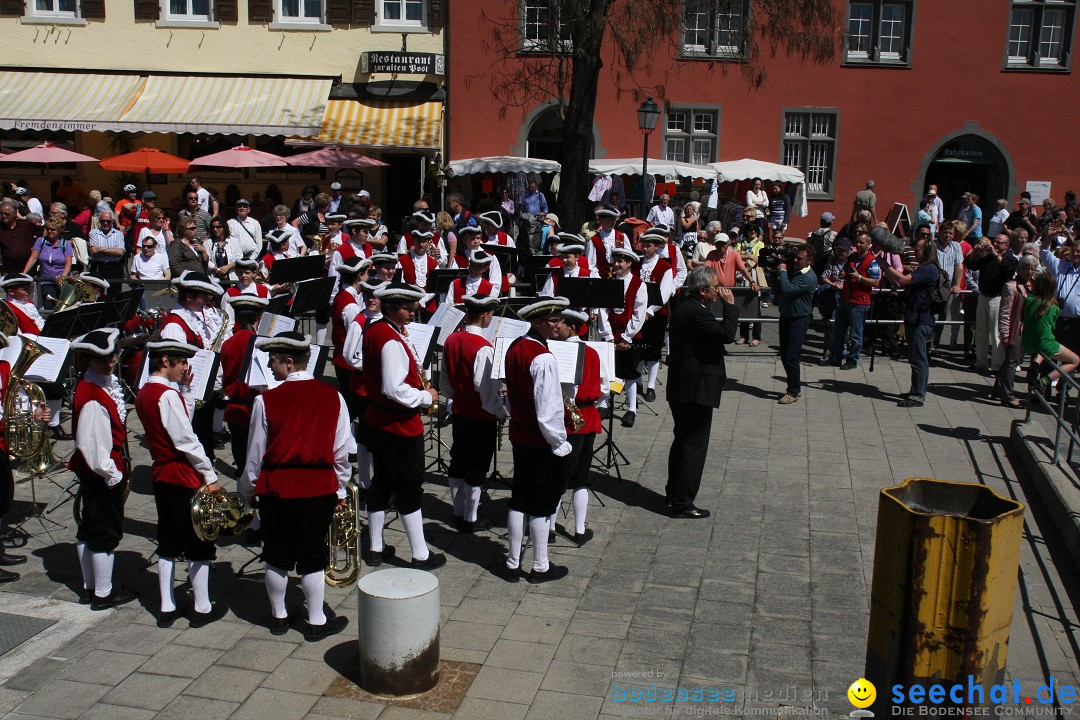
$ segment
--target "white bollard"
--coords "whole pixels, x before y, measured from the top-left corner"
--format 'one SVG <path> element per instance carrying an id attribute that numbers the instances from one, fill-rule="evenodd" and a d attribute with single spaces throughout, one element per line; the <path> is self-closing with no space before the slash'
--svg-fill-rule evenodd
<path id="1" fill-rule="evenodd" d="M 432 689 L 438 681 L 440 608 L 439 580 L 430 572 L 405 568 L 393 568 L 367 574 L 358 581 L 358 616 L 360 685 L 372 694 L 398 696 L 422 693 Z"/>

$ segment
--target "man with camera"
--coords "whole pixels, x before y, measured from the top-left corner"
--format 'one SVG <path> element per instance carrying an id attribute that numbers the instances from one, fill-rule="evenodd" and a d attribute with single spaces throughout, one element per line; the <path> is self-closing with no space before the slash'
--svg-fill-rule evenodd
<path id="1" fill-rule="evenodd" d="M 774 290 L 778 297 L 780 352 L 781 361 L 785 370 L 787 379 L 787 391 L 779 400 L 779 404 L 792 404 L 799 400 L 801 388 L 800 357 L 803 343 L 812 317 L 813 300 L 817 285 L 817 277 L 811 268 L 813 260 L 813 247 L 806 245 L 797 249 L 781 251 Z"/>

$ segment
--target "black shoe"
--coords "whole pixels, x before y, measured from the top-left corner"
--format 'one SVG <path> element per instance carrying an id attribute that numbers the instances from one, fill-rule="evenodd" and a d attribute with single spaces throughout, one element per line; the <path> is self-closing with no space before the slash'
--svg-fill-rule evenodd
<path id="1" fill-rule="evenodd" d="M 93 591 L 85 588 L 81 588 L 79 592 L 78 600 L 79 604 L 84 605 L 89 605 L 93 596 Z"/>
<path id="2" fill-rule="evenodd" d="M 446 556 L 441 553 L 429 553 L 428 558 L 422 561 L 413 559 L 410 566 L 414 569 L 425 570 L 433 570 L 441 567 L 446 564 Z"/>
<path id="3" fill-rule="evenodd" d="M 462 527 L 462 523 L 464 522 L 464 517 L 454 515 L 453 518 L 453 527 L 460 532 Z"/>
<path id="4" fill-rule="evenodd" d="M 653 402 L 656 398 L 656 394 L 654 388 L 648 388 L 643 395 L 643 399 L 647 402 Z"/>
<path id="5" fill-rule="evenodd" d="M 72 439 L 72 436 L 65 431 L 61 426 L 57 426 L 50 429 L 51 438 L 56 441 L 67 441 Z"/>
<path id="6" fill-rule="evenodd" d="M 26 562 L 27 558 L 22 555 L 11 555 L 0 551 L 0 567 L 5 567 L 23 564 Z"/>
<path id="7" fill-rule="evenodd" d="M 629 428 L 634 426 L 636 417 L 636 412 L 627 412 L 623 417 L 621 423 L 623 427 Z"/>
<path id="8" fill-rule="evenodd" d="M 518 583 L 521 575 L 519 568 L 509 568 L 504 561 L 499 560 L 490 569 L 493 574 L 508 582 L 513 583 Z"/>
<path id="9" fill-rule="evenodd" d="M 20 574 L 13 572 L 4 570 L 0 570 L 0 583 L 4 583 L 16 581 L 20 578 Z"/>
<path id="10" fill-rule="evenodd" d="M 548 545 L 554 545 L 556 542 L 557 536 L 554 530 L 550 530 L 548 536 Z"/>
<path id="11" fill-rule="evenodd" d="M 223 618 L 228 613 L 228 606 L 222 601 L 212 603 L 212 610 L 206 613 L 201 613 L 193 610 L 190 617 L 190 628 L 200 628 L 217 621 Z"/>
<path id="12" fill-rule="evenodd" d="M 576 533 L 574 536 L 574 540 L 576 544 L 580 547 L 593 538 L 594 534 L 592 529 L 586 528 L 583 533 Z"/>
<path id="13" fill-rule="evenodd" d="M 160 612 L 156 623 L 158 628 L 170 628 L 183 613 L 179 605 L 175 610 L 167 612 Z"/>
<path id="14" fill-rule="evenodd" d="M 315 626 L 311 625 L 305 621 L 303 631 L 305 640 L 309 642 L 314 642 L 339 633 L 348 625 L 349 621 L 348 617 L 342 616 L 335 616 L 333 617 L 328 617 L 324 624 Z"/>
<path id="15" fill-rule="evenodd" d="M 381 551 L 369 551 L 365 560 L 370 567 L 377 567 L 381 565 L 386 558 L 395 556 L 396 550 L 394 546 L 384 545 L 384 549 Z"/>
<path id="16" fill-rule="evenodd" d="M 840 370 L 849 370 L 857 368 L 857 363 L 849 359 L 843 362 L 840 366 Z"/>
<path id="17" fill-rule="evenodd" d="M 534 569 L 527 577 L 529 584 L 537 584 L 560 579 L 567 576 L 569 571 L 567 567 L 550 564 L 548 570 L 543 572 L 538 572 Z"/>
<path id="18" fill-rule="evenodd" d="M 458 529 L 461 533 L 466 534 L 473 534 L 475 531 L 475 523 L 472 521 L 468 521 L 461 519 Z"/>
<path id="19" fill-rule="evenodd" d="M 290 618 L 288 614 L 283 618 L 276 618 L 271 615 L 268 625 L 271 634 L 278 636 L 282 636 L 286 634 L 290 628 Z"/>
<path id="20" fill-rule="evenodd" d="M 909 397 L 904 399 L 897 403 L 898 407 L 905 408 L 910 408 L 923 407 L 925 402 L 921 401 L 915 400 Z"/>
<path id="21" fill-rule="evenodd" d="M 137 594 L 120 586 L 115 586 L 108 596 L 102 598 L 95 595 L 90 599 L 90 606 L 91 610 L 100 611 L 130 602 L 138 598 Z"/>
<path id="22" fill-rule="evenodd" d="M 710 511 L 691 506 L 681 510 L 676 510 L 672 507 L 671 514 L 671 518 L 682 519 L 702 519 L 710 517 Z"/>

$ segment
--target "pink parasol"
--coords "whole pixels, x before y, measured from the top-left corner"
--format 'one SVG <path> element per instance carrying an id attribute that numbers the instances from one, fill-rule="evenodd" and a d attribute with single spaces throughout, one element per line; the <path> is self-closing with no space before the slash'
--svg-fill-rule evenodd
<path id="1" fill-rule="evenodd" d="M 288 157 L 288 164 L 295 166 L 324 167 L 342 169 L 359 169 L 388 166 L 388 164 L 360 154 L 349 151 L 337 146 L 329 146 Z"/>
<path id="2" fill-rule="evenodd" d="M 278 166 L 286 166 L 290 164 L 282 157 L 243 145 L 190 160 L 190 166 L 209 166 L 231 168 L 273 167 Z"/>
<path id="3" fill-rule="evenodd" d="M 98 158 L 68 150 L 47 142 L 42 144 L 6 155 L 3 159 L 5 163 L 25 163 L 50 164 L 84 162 L 97 162 Z"/>

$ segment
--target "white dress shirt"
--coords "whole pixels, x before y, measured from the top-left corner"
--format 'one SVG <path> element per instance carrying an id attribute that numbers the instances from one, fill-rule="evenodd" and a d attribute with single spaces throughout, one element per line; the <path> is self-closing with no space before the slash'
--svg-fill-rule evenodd
<path id="1" fill-rule="evenodd" d="M 669 256 L 670 243 L 666 243 L 660 247 L 657 254 L 671 262 L 673 269 L 673 282 L 675 288 L 681 288 L 685 283 L 688 272 L 685 256 L 681 251 L 677 251 L 674 258 Z"/>
<path id="2" fill-rule="evenodd" d="M 562 277 L 600 277 L 594 266 L 590 266 L 590 271 L 587 275 L 583 273 L 582 265 L 579 262 L 572 273 L 568 271 L 568 267 L 565 264 L 561 266 Z M 538 296 L 553 297 L 555 296 L 554 280 L 550 274 L 545 283 Z M 553 268 L 554 271 L 559 268 Z"/>
<path id="3" fill-rule="evenodd" d="M 263 244 L 262 229 L 260 223 L 255 219 L 249 216 L 242 224 L 238 218 L 233 218 L 228 221 L 230 236 L 228 242 L 230 246 L 230 258 L 234 257 L 254 258 L 261 249 Z"/>
<path id="4" fill-rule="evenodd" d="M 464 295 L 478 295 L 480 284 L 485 278 L 481 275 L 475 278 L 467 275 L 464 279 Z M 492 287 L 488 294 L 489 297 L 498 297 L 502 286 L 491 283 Z"/>
<path id="5" fill-rule="evenodd" d="M 188 462 L 203 479 L 203 484 L 209 485 L 218 481 L 214 467 L 204 451 L 201 443 L 193 431 L 190 417 L 191 407 L 185 407 L 185 403 L 177 393 L 164 392 L 159 401 L 159 414 L 166 433 L 178 452 L 185 456 Z M 161 376 L 151 375 L 146 382 L 163 384 L 179 392 L 181 387 Z"/>
<path id="6" fill-rule="evenodd" d="M 654 225 L 662 223 L 668 226 L 669 228 L 674 227 L 675 219 L 673 209 L 669 206 L 664 206 L 657 204 L 651 208 L 647 216 L 646 220 L 650 225 Z"/>
<path id="7" fill-rule="evenodd" d="M 562 387 L 559 380 L 557 361 L 552 353 L 542 353 L 535 358 L 530 365 L 529 370 L 534 385 L 533 396 L 537 420 L 541 433 L 557 457 L 564 457 L 572 450 L 567 438 L 564 420 L 564 407 L 562 399 Z M 524 336 L 529 342 L 541 342 L 530 334 Z"/>
<path id="8" fill-rule="evenodd" d="M 75 443 L 91 471 L 104 478 L 107 485 L 112 488 L 123 480 L 123 476 L 117 467 L 111 456 L 113 443 L 111 422 L 107 408 L 95 400 L 91 400 L 81 408 L 77 429 Z M 106 390 L 113 399 L 122 424 L 126 416 L 127 411 L 119 385 L 113 375 L 104 376 L 88 368 L 84 375 L 84 379 Z"/>
<path id="9" fill-rule="evenodd" d="M 616 231 L 613 229 L 607 233 L 602 229 L 598 229 L 595 236 L 600 238 L 605 248 L 605 261 L 610 264 L 612 258 L 611 251 L 614 247 L 615 243 Z M 585 245 L 586 251 L 586 258 L 590 267 L 594 269 L 597 265 L 597 254 L 595 244 L 589 240 Z"/>
<path id="10" fill-rule="evenodd" d="M 639 287 L 633 303 L 631 315 L 628 321 L 626 328 L 621 337 L 625 342 L 633 344 L 635 336 L 640 330 L 646 318 L 647 302 L 647 291 L 643 282 Z M 608 341 L 619 342 L 620 338 L 613 335 L 608 316 L 611 310 L 605 308 L 599 314 L 598 332 L 603 339 Z M 624 282 L 624 294 L 628 291 L 630 282 L 633 276 L 632 272 L 628 272 L 625 276 L 618 278 Z"/>
<path id="11" fill-rule="evenodd" d="M 480 396 L 482 409 L 494 415 L 500 420 L 506 417 L 507 413 L 503 398 L 500 394 L 501 381 L 491 378 L 494 359 L 494 347 L 487 345 L 479 348 L 473 363 L 472 374 L 473 386 Z M 464 331 L 473 335 L 482 336 L 482 329 L 474 325 L 464 325 Z M 440 388 L 442 394 L 452 401 L 453 398 L 453 388 L 451 383 L 447 382 L 444 388 Z M 441 377 L 449 378 L 447 355 L 443 352 Z"/>
<path id="12" fill-rule="evenodd" d="M 262 468 L 262 463 L 267 447 L 268 428 L 263 395 L 256 397 L 253 405 L 247 450 L 247 460 L 238 484 L 240 494 L 249 498 L 255 494 L 255 484 Z M 347 407 L 341 394 L 337 393 L 338 404 L 334 443 L 334 470 L 338 481 L 337 498 L 345 499 L 347 485 L 352 475 L 352 467 L 349 461 L 351 428 Z M 308 380 L 314 379 L 311 373 L 304 370 L 291 373 L 286 377 L 285 382 Z M 322 413 L 328 409 L 318 408 Z"/>
<path id="13" fill-rule="evenodd" d="M 655 316 L 660 310 L 664 304 L 668 302 L 675 289 L 675 285 L 671 271 L 664 273 L 659 284 L 662 302 L 662 305 L 657 305 L 649 306 L 646 311 L 649 317 Z M 651 282 L 651 275 L 659 258 L 659 255 L 654 255 L 652 259 L 643 258 L 640 271 L 640 277 L 643 282 Z"/>
<path id="14" fill-rule="evenodd" d="M 346 306 L 342 312 L 343 327 L 348 328 L 351 323 L 363 309 L 363 299 L 360 295 L 359 291 L 353 286 L 347 286 L 344 291 L 350 294 L 357 299 L 357 302 Z"/>
<path id="15" fill-rule="evenodd" d="M 381 358 L 382 372 L 381 393 L 387 398 L 407 408 L 426 408 L 432 405 L 432 397 L 426 390 L 415 388 L 405 383 L 410 367 L 410 359 L 419 364 L 419 359 L 415 354 L 415 349 L 411 352 L 397 342 L 386 342 L 381 349 Z M 397 327 L 390 323 L 401 336 L 404 342 L 408 344 L 410 340 Z"/>
<path id="16" fill-rule="evenodd" d="M 482 241 L 482 244 L 488 244 L 499 245 L 502 247 L 516 248 L 516 244 L 513 238 L 507 234 L 507 241 L 505 245 L 501 245 L 498 241 L 498 233 L 494 235 L 485 235 Z"/>
<path id="17" fill-rule="evenodd" d="M 44 319 L 38 310 L 37 306 L 31 301 L 23 301 L 7 298 L 12 305 L 20 310 L 25 314 L 36 324 L 39 331 L 44 327 Z"/>
<path id="18" fill-rule="evenodd" d="M 438 250 L 438 269 L 444 269 L 449 266 L 448 264 L 451 260 L 448 255 L 444 238 L 440 232 L 438 240 L 435 244 Z M 401 255 L 411 253 L 412 247 L 404 234 L 399 240 L 395 254 Z"/>
<path id="19" fill-rule="evenodd" d="M 363 309 L 364 314 L 368 317 L 366 323 L 362 326 L 354 321 L 359 312 L 354 315 L 347 325 L 347 332 L 342 351 L 343 357 L 351 367 L 359 371 L 363 371 L 363 357 L 362 350 L 364 331 L 368 324 L 374 322 L 382 317 L 381 313 L 373 313 Z"/>
<path id="20" fill-rule="evenodd" d="M 196 312 L 179 305 L 173 308 L 172 312 L 181 317 L 190 330 L 202 338 L 204 348 L 209 350 L 221 327 L 226 321 L 224 315 L 212 306 L 205 306 L 201 312 Z M 187 337 L 181 328 L 177 327 L 175 323 L 170 323 L 160 330 L 161 338 L 187 343 Z M 192 412 L 195 399 L 191 393 L 191 387 L 183 386 L 184 397 Z M 214 386 L 214 390 L 221 390 L 223 381 L 223 370 L 219 363 Z M 222 339 L 222 345 L 232 334 L 232 328 L 226 330 L 225 334 Z"/>
<path id="21" fill-rule="evenodd" d="M 427 261 L 429 256 L 425 253 L 424 255 L 418 255 L 410 249 L 409 256 L 412 260 L 415 270 L 416 282 L 416 286 L 422 289 L 426 289 L 428 273 L 428 265 Z"/>

